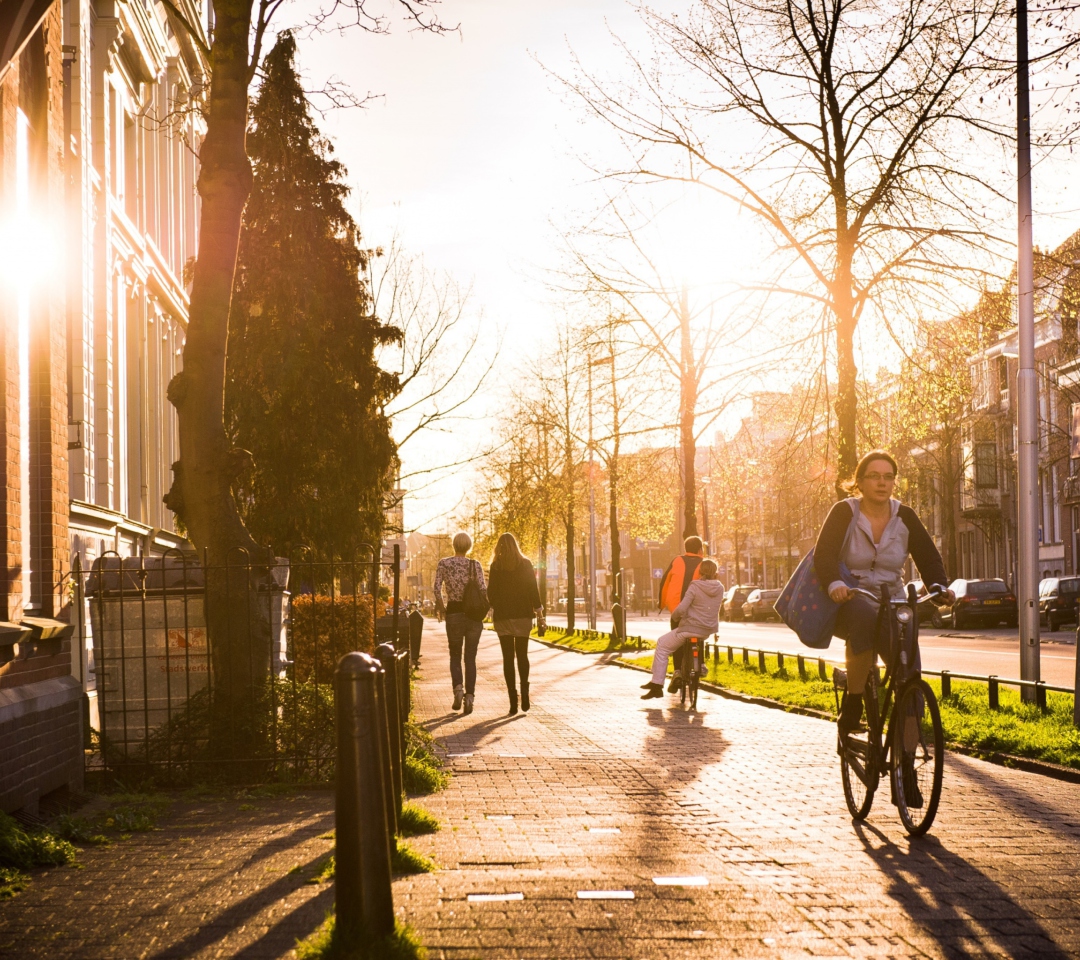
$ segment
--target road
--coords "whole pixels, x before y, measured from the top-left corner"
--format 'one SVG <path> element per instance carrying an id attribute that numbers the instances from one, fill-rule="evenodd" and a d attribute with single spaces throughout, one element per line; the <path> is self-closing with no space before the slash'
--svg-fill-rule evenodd
<path id="1" fill-rule="evenodd" d="M 925 669 L 931 670 L 949 669 L 955 672 L 1015 678 L 1019 677 L 1019 639 L 1017 633 L 1006 628 L 954 631 L 947 628 L 936 629 L 928 626 L 920 629 L 920 641 Z M 757 623 L 721 623 L 718 638 L 722 644 L 788 652 L 808 652 L 789 628 L 779 622 Z M 1075 632 L 1067 630 L 1043 634 L 1041 656 L 1042 679 L 1052 685 L 1073 688 L 1075 673 Z M 668 629 L 668 618 L 631 616 L 627 620 L 628 635 L 655 639 Z M 832 646 L 824 655 L 828 659 L 843 659 L 843 643 L 835 640 Z M 612 628 L 609 616 L 598 620 L 598 629 L 608 631 Z M 550 623 L 564 625 L 565 617 L 553 617 Z M 579 615 L 577 626 L 585 626 L 585 618 Z"/>

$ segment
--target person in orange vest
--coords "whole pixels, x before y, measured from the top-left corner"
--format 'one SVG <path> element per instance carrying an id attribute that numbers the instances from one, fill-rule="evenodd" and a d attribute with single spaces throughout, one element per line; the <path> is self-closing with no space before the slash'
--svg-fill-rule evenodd
<path id="1" fill-rule="evenodd" d="M 673 559 L 667 568 L 661 581 L 659 593 L 659 610 L 674 611 L 684 598 L 691 582 L 700 578 L 700 564 L 703 558 L 703 542 L 698 536 L 689 536 L 684 541 L 684 554 Z"/>
<path id="2" fill-rule="evenodd" d="M 661 581 L 659 596 L 659 609 L 673 612 L 683 600 L 691 583 L 701 577 L 700 566 L 703 558 L 704 548 L 701 538 L 697 536 L 689 536 L 684 541 L 684 554 L 674 558 L 668 566 Z M 673 675 L 669 689 L 673 692 L 678 689 L 682 678 L 682 669 L 681 656 L 677 656 Z"/>

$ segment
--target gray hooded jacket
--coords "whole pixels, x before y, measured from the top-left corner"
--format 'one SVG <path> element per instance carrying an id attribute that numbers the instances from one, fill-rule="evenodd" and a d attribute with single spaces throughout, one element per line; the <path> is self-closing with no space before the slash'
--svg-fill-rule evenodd
<path id="1" fill-rule="evenodd" d="M 725 590 L 724 584 L 717 580 L 700 579 L 692 582 L 687 590 L 686 595 L 673 612 L 672 619 L 678 621 L 677 629 L 681 633 L 696 633 L 702 638 L 717 633 L 719 626 L 719 612 L 723 601 Z"/>

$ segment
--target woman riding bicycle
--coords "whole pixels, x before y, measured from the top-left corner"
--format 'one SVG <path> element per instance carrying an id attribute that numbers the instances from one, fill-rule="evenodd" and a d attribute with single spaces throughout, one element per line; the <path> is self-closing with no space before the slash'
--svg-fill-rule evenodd
<path id="1" fill-rule="evenodd" d="M 946 587 L 948 579 L 940 553 L 915 512 L 892 497 L 897 471 L 896 460 L 886 451 L 874 450 L 859 460 L 851 490 L 861 495 L 835 503 L 819 533 L 814 555 L 814 568 L 820 583 L 827 585 L 828 596 L 840 606 L 833 634 L 846 641 L 847 686 L 838 721 L 838 732 L 842 739 L 858 728 L 863 713 L 863 691 L 878 654 L 888 663 L 887 641 L 878 636 L 878 605 L 862 594 L 853 593 L 841 574 L 840 563 L 844 564 L 859 587 L 879 595 L 884 585 L 892 597 L 904 596 L 903 568 L 910 553 L 925 584 Z M 942 598 L 952 602 L 951 590 Z"/>

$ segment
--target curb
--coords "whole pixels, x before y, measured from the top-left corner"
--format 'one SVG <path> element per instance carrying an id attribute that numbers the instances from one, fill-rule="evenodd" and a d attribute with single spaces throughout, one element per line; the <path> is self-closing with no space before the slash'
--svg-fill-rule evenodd
<path id="1" fill-rule="evenodd" d="M 1045 776 L 1056 780 L 1080 784 L 1080 770 L 1045 761 L 985 750 L 949 741 L 946 745 L 948 750 L 1000 766 Z M 834 722 L 835 715 L 766 698 L 746 695 L 706 681 L 700 683 L 700 688 L 732 700 Z M 622 668 L 649 673 L 647 668 L 614 659 L 613 664 Z"/>

